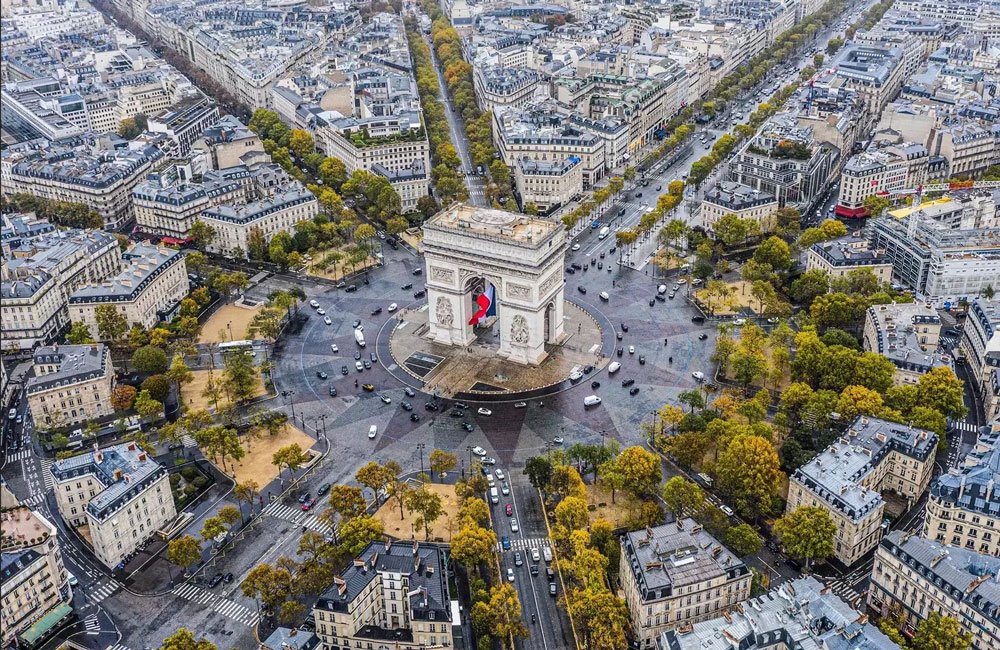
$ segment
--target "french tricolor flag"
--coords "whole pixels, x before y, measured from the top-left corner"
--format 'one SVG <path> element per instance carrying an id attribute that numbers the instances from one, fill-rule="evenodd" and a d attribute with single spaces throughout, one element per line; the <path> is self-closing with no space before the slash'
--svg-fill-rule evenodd
<path id="1" fill-rule="evenodd" d="M 480 307 L 470 320 L 468 325 L 476 325 L 481 323 L 490 317 L 496 315 L 495 294 L 495 290 L 494 285 L 490 284 L 486 288 L 485 292 L 479 295 L 476 299 L 476 304 Z"/>

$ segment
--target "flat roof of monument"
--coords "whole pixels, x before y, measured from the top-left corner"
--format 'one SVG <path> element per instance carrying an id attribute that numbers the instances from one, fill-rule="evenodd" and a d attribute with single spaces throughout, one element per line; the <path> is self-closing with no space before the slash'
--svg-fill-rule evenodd
<path id="1" fill-rule="evenodd" d="M 425 231 L 442 230 L 456 230 L 475 236 L 502 240 L 506 242 L 537 246 L 565 228 L 562 222 L 489 208 L 484 208 L 461 204 L 455 204 L 428 220 L 424 225 Z"/>

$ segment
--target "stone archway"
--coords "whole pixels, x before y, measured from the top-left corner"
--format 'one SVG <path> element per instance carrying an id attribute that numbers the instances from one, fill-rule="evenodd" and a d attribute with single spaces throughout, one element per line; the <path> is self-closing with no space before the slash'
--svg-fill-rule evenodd
<path id="1" fill-rule="evenodd" d="M 500 328 L 500 356 L 518 363 L 537 364 L 545 358 L 545 343 L 561 343 L 564 336 L 562 329 L 564 290 L 565 227 L 561 223 L 497 210 L 476 208 L 458 204 L 440 213 L 425 224 L 423 244 L 425 254 L 429 315 L 427 336 L 438 344 L 467 346 L 476 338 L 469 323 L 476 310 L 471 295 L 478 278 L 494 286 L 497 315 Z"/>

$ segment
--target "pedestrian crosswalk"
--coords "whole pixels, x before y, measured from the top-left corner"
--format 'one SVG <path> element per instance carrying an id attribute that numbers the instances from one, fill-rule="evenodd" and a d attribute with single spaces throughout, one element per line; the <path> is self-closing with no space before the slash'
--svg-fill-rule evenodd
<path id="1" fill-rule="evenodd" d="M 333 534 L 334 526 L 319 519 L 317 515 L 305 512 L 300 509 L 285 505 L 278 501 L 274 501 L 264 508 L 263 513 L 264 514 L 285 520 L 298 525 L 302 525 L 313 531 L 323 535 Z"/>
<path id="2" fill-rule="evenodd" d="M 215 611 L 235 621 L 251 627 L 255 626 L 259 619 L 258 613 L 241 604 L 197 586 L 189 583 L 185 583 L 174 587 L 172 593 L 185 599 L 203 606 L 209 606 Z"/>
<path id="3" fill-rule="evenodd" d="M 84 619 L 84 625 L 86 630 L 88 634 L 95 634 L 99 633 L 101 628 L 99 620 L 97 614 L 92 614 Z"/>
<path id="4" fill-rule="evenodd" d="M 528 551 L 534 548 L 540 549 L 544 547 L 549 547 L 551 542 L 546 538 L 514 538 L 510 540 L 510 550 L 519 551 Z M 497 545 L 497 550 L 503 552 L 503 543 L 500 542 Z"/>
<path id="5" fill-rule="evenodd" d="M 231 619 L 241 623 L 249 627 L 253 627 L 257 624 L 259 617 L 258 613 L 232 600 L 222 598 L 215 607 L 215 611 Z"/>
<path id="6" fill-rule="evenodd" d="M 121 588 L 121 583 L 113 579 L 99 581 L 85 591 L 94 605 L 101 602 L 112 595 Z"/>
<path id="7" fill-rule="evenodd" d="M 963 420 L 955 421 L 951 423 L 952 430 L 963 431 L 973 433 L 979 433 L 979 425 Z"/>
<path id="8" fill-rule="evenodd" d="M 54 479 L 51 471 L 52 459 L 41 459 L 41 471 L 46 491 L 52 491 L 54 488 Z"/>
<path id="9" fill-rule="evenodd" d="M 828 582 L 828 586 L 832 589 L 833 593 L 847 603 L 854 607 L 859 606 L 862 597 L 847 581 L 840 579 L 835 579 Z"/>
<path id="10" fill-rule="evenodd" d="M 110 646 L 105 650 L 131 650 L 128 646 L 124 644 L 119 643 L 112 646 Z"/>
<path id="11" fill-rule="evenodd" d="M 22 500 L 21 499 L 21 504 L 30 508 L 35 507 L 39 505 L 44 501 L 45 497 L 45 493 L 36 493 Z"/>
<path id="12" fill-rule="evenodd" d="M 7 462 L 15 462 L 30 457 L 32 453 L 30 448 L 27 448 L 7 453 Z"/>
<path id="13" fill-rule="evenodd" d="M 184 583 L 173 587 L 172 593 L 185 599 L 203 605 L 213 603 L 219 599 L 217 595 L 207 590 L 190 583 Z"/>

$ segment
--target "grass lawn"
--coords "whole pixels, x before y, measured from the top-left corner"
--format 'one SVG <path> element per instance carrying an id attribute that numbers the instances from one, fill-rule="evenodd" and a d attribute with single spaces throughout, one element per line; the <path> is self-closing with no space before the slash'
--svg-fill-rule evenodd
<path id="1" fill-rule="evenodd" d="M 586 484 L 588 506 L 595 506 L 596 510 L 590 511 L 590 521 L 601 518 L 610 522 L 616 528 L 624 525 L 629 518 L 630 514 L 637 510 L 638 505 L 633 498 L 623 491 L 617 491 L 615 495 L 615 503 L 612 503 L 611 492 L 595 484 Z"/>
<path id="2" fill-rule="evenodd" d="M 403 511 L 404 517 L 400 519 L 400 509 L 396 499 L 391 498 L 379 508 L 375 515 L 384 525 L 384 532 L 388 535 L 401 539 L 411 539 L 414 534 L 418 540 L 424 540 L 425 536 L 423 528 L 412 528 L 419 516 L 415 513 L 411 514 L 404 506 Z M 430 531 L 430 541 L 450 542 L 452 533 L 450 529 L 456 522 L 459 504 L 454 489 L 454 485 L 430 483 L 427 488 L 440 495 L 444 512 L 433 524 Z"/>
<path id="3" fill-rule="evenodd" d="M 247 328 L 261 306 L 252 309 L 228 304 L 216 311 L 202 327 L 198 343 L 219 343 L 234 340 L 241 340 L 251 338 L 264 338 L 258 333 L 251 337 L 247 337 Z"/>
<path id="4" fill-rule="evenodd" d="M 250 443 L 250 448 L 238 463 L 235 469 L 237 483 L 250 479 L 256 481 L 262 488 L 278 476 L 278 468 L 272 464 L 272 458 L 275 451 L 280 448 L 296 443 L 305 451 L 312 447 L 315 440 L 290 424 L 286 424 L 281 432 L 273 436 L 269 435 L 266 430 L 259 432 L 259 436 Z"/>
<path id="5" fill-rule="evenodd" d="M 213 374 L 216 382 L 223 381 L 225 370 L 218 367 L 215 371 L 207 370 L 198 370 L 192 371 L 193 381 L 182 385 L 181 398 L 187 408 L 195 410 L 206 409 L 216 406 L 210 402 L 210 398 L 203 395 L 209 376 Z M 254 397 L 262 395 L 266 393 L 261 375 L 257 372 Z M 225 389 L 219 389 L 219 405 L 224 407 L 228 402 Z"/>
<path id="6" fill-rule="evenodd" d="M 711 301 L 712 310 L 715 314 L 721 316 L 737 314 L 742 308 L 749 307 L 755 310 L 759 305 L 757 301 L 751 294 L 751 284 L 741 280 L 736 282 L 726 283 L 732 288 L 736 290 L 734 294 L 727 302 L 723 302 L 717 297 L 713 297 Z M 708 306 L 707 289 L 703 288 L 695 292 L 696 296 L 702 304 Z"/>

